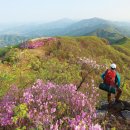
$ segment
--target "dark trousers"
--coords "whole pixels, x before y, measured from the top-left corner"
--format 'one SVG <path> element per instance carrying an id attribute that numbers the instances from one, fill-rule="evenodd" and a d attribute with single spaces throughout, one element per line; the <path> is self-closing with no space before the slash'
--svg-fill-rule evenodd
<path id="1" fill-rule="evenodd" d="M 119 100 L 120 96 L 121 96 L 122 92 L 121 88 L 116 87 L 118 88 L 116 88 L 117 94 L 116 92 L 115 100 Z M 108 101 L 110 104 L 111 100 L 111 93 L 108 93 Z"/>

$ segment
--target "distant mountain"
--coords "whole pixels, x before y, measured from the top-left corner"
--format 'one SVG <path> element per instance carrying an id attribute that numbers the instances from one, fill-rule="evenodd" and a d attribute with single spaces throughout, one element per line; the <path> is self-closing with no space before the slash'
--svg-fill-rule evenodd
<path id="1" fill-rule="evenodd" d="M 102 38 L 106 38 L 110 43 L 116 42 L 124 38 L 125 37 L 130 37 L 130 23 L 120 22 L 114 22 L 98 18 L 94 17 L 96 18 L 86 19 L 84 19 L 79 21 L 75 21 L 70 19 L 63 19 L 52 22 L 46 23 L 37 23 L 25 24 L 19 25 L 4 29 L 3 31 L 3 28 L 0 32 L 0 35 L 10 35 L 14 36 L 17 35 L 23 37 L 33 38 L 47 36 L 88 36 L 92 35 L 93 36 L 97 36 Z M 1 41 L 0 43 L 1 45 Z M 6 42 L 5 43 L 6 45 Z"/>
<path id="2" fill-rule="evenodd" d="M 48 36 L 49 35 L 54 35 L 53 32 L 56 34 L 64 28 L 69 26 L 74 23 L 75 23 L 75 21 L 70 19 L 65 18 L 63 19 L 62 19 L 55 21 L 47 23 L 35 23 L 21 24 L 18 25 L 17 23 L 17 26 L 9 27 L 1 31 L 0 32 L 0 36 L 1 34 L 8 35 L 13 34 L 13 35 L 17 34 L 18 35 L 25 36 L 34 37 L 46 35 Z"/>
<path id="3" fill-rule="evenodd" d="M 15 45 L 27 40 L 29 38 L 25 37 L 24 37 L 16 35 L 0 35 L 0 47 L 8 46 L 13 45 Z"/>
<path id="4" fill-rule="evenodd" d="M 67 27 L 76 22 L 76 21 L 66 18 L 65 18 L 55 21 L 43 24 L 39 25 L 40 26 L 41 26 L 47 29 L 59 28 L 63 28 Z"/>
<path id="5" fill-rule="evenodd" d="M 64 34 L 67 35 L 74 35 L 79 36 L 80 35 L 84 35 L 93 31 L 99 28 L 104 28 L 109 22 L 105 20 L 97 18 L 93 18 L 91 19 L 85 19 L 73 24 L 73 25 L 70 26 L 66 28 L 66 30 Z"/>
<path id="6" fill-rule="evenodd" d="M 86 19 L 78 22 L 67 28 L 66 29 L 65 33 L 62 35 L 75 36 L 96 36 L 100 37 L 105 38 L 111 42 L 111 43 L 120 40 L 125 37 L 129 37 L 130 35 L 130 29 L 127 28 L 129 27 L 125 27 L 130 25 L 128 25 L 122 24 L 125 26 L 121 26 L 121 23 L 118 23 L 116 26 L 115 22 L 108 21 L 103 19 L 95 18 L 91 18 L 93 19 Z"/>

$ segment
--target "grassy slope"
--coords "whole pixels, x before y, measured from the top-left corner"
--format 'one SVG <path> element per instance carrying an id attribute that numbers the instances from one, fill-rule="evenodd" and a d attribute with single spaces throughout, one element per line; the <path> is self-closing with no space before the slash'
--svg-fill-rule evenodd
<path id="1" fill-rule="evenodd" d="M 59 40 L 61 44 L 58 46 L 57 42 L 53 42 L 55 43 L 48 45 L 44 45 L 46 46 L 37 49 L 33 49 L 21 50 L 17 48 L 12 48 L 11 50 L 7 51 L 4 57 L 2 60 L 7 58 L 14 54 L 14 52 L 18 59 L 17 63 L 10 64 L 10 62 L 1 63 L 0 66 L 0 73 L 2 76 L 2 70 L 4 70 L 7 75 L 2 77 L 4 77 L 4 81 L 1 80 L 0 96 L 1 95 L 6 92 L 9 87 L 10 84 L 14 84 L 14 83 L 20 86 L 24 87 L 30 84 L 37 78 L 39 78 L 39 72 L 33 71 L 30 67 L 30 65 L 32 61 L 36 61 L 40 58 L 41 61 L 45 58 L 49 59 L 52 58 L 56 57 L 57 58 L 61 61 L 67 61 L 70 63 L 74 61 L 79 57 L 88 57 L 93 59 L 99 62 L 97 63 L 110 65 L 110 63 L 114 62 L 117 64 L 119 73 L 121 73 L 122 79 L 123 79 L 126 72 L 128 73 L 128 67 L 129 69 L 130 63 L 130 57 L 126 54 L 129 53 L 130 55 L 130 52 L 128 48 L 130 47 L 129 43 L 129 39 L 125 44 L 110 46 L 106 40 L 105 39 L 101 39 L 93 36 L 89 36 L 89 37 L 84 36 L 82 37 L 58 37 Z M 104 70 L 99 70 L 98 73 L 92 73 L 90 76 L 94 78 L 97 84 L 101 81 L 100 76 L 100 75 Z M 118 48 L 124 49 L 125 53 L 122 51 L 120 52 Z M 130 78 L 130 74 L 129 73 L 126 78 Z M 129 80 L 127 82 L 129 85 Z M 8 81 L 7 83 L 5 82 Z"/>
<path id="2" fill-rule="evenodd" d="M 123 39 L 117 43 L 116 43 L 112 45 L 114 49 L 118 51 L 128 57 L 130 57 L 130 39 L 129 38 L 125 38 Z M 130 66 L 130 62 L 124 62 L 124 64 L 122 64 L 122 69 L 124 66 L 124 65 L 128 64 L 128 66 L 126 70 L 124 71 L 125 75 L 124 73 L 125 76 L 124 77 L 127 82 L 127 84 L 126 88 L 129 88 L 130 84 L 130 71 L 129 70 Z M 128 93 L 130 92 L 125 90 L 123 90 L 127 93 Z M 128 95 L 130 96 L 129 94 Z"/>
<path id="3" fill-rule="evenodd" d="M 67 51 L 66 53 L 69 53 L 67 52 L 74 54 L 76 56 L 82 56 L 89 57 L 99 60 L 104 63 L 106 61 L 114 62 L 118 64 L 120 70 L 122 70 L 122 65 L 125 61 L 129 66 L 130 57 L 129 57 L 125 54 L 121 52 L 121 53 L 117 50 L 112 47 L 113 46 L 108 45 L 106 41 L 103 39 L 98 38 L 93 36 L 88 37 L 84 36 L 86 37 L 63 37 L 62 36 L 61 41 L 63 45 L 62 44 L 62 49 L 64 52 Z M 60 53 L 60 51 L 56 53 Z"/>
<path id="4" fill-rule="evenodd" d="M 65 57 L 62 57 L 62 53 L 63 52 L 66 52 L 69 56 L 69 53 L 74 55 L 74 57 L 78 57 L 76 56 L 83 57 L 87 57 L 95 59 L 98 63 L 103 64 L 107 64 L 108 66 L 113 62 L 117 64 L 117 69 L 120 74 L 121 74 L 122 84 L 124 83 L 124 77 L 125 77 L 129 79 L 130 77 L 129 71 L 130 61 L 130 57 L 126 55 L 126 54 L 119 51 L 113 48 L 113 46 L 110 46 L 107 42 L 106 40 L 98 38 L 93 36 L 88 37 L 84 36 L 86 37 L 62 37 L 60 40 L 62 44 L 61 49 L 56 52 L 52 48 L 52 52 L 56 53 L 59 57 L 59 58 L 63 59 L 61 58 L 65 59 Z M 91 74 L 94 79 L 96 80 L 97 84 L 101 81 L 100 74 L 105 70 L 99 70 L 98 74 Z M 127 89 L 129 85 L 130 84 L 130 80 L 127 80 Z M 106 97 L 106 94 L 101 92 L 103 97 Z M 127 76 L 126 74 L 127 71 Z M 125 92 L 126 94 L 126 89 Z M 62 52 L 60 51 L 62 50 Z M 124 95 L 126 95 L 125 93 Z M 88 83 L 88 80 L 87 81 Z"/>
<path id="5" fill-rule="evenodd" d="M 99 29 L 95 31 L 88 34 L 88 35 L 92 36 L 96 36 L 107 39 L 110 43 L 116 42 L 117 41 L 123 38 L 124 36 L 119 33 L 115 31 L 115 32 L 108 29 L 110 28 L 107 29 Z"/>
<path id="6" fill-rule="evenodd" d="M 117 43 L 113 44 L 113 46 L 114 48 L 119 51 L 125 54 L 126 55 L 130 56 L 130 39 L 126 38 L 128 39 L 125 39 L 121 41 L 120 41 L 116 44 Z"/>

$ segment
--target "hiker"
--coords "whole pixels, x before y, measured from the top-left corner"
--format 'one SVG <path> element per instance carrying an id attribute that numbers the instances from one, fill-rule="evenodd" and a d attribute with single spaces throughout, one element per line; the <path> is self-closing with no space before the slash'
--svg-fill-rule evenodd
<path id="1" fill-rule="evenodd" d="M 120 76 L 118 72 L 116 72 L 116 63 L 115 65 L 114 63 L 110 65 L 110 69 L 107 69 L 101 76 L 105 84 L 116 88 L 116 91 L 115 102 L 119 102 L 119 99 L 121 95 L 122 91 L 120 87 Z M 112 93 L 108 92 L 108 103 L 111 103 L 111 94 Z"/>

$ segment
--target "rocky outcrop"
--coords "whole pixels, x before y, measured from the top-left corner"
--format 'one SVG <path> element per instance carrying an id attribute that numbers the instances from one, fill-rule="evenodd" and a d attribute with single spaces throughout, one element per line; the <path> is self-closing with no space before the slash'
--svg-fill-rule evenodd
<path id="1" fill-rule="evenodd" d="M 103 102 L 101 103 L 99 108 L 97 108 L 97 117 L 99 121 L 102 124 L 105 120 L 106 122 L 105 127 L 109 128 L 113 128 L 114 127 L 119 130 L 130 130 L 130 102 L 128 101 L 123 101 L 117 102 L 119 103 L 113 101 L 110 105 L 106 102 Z"/>

